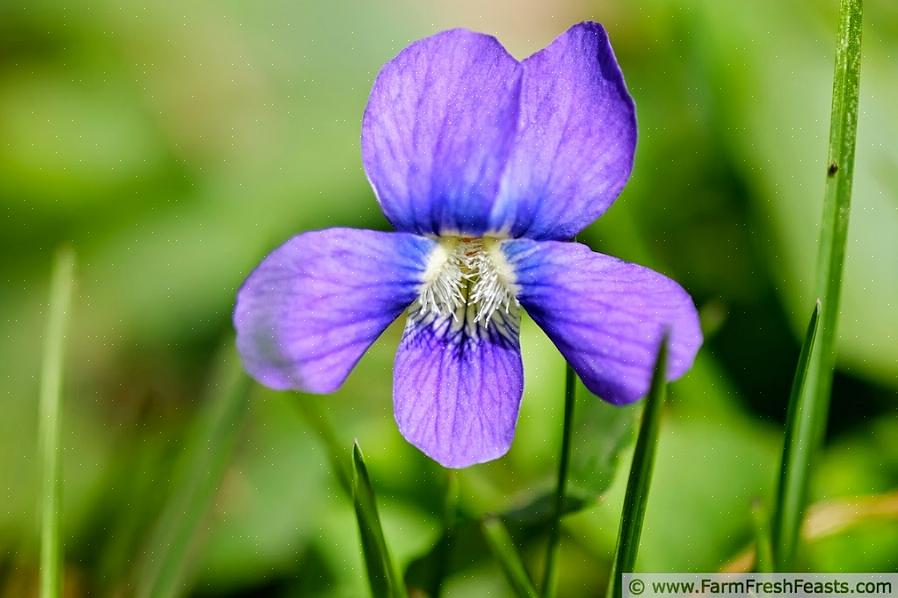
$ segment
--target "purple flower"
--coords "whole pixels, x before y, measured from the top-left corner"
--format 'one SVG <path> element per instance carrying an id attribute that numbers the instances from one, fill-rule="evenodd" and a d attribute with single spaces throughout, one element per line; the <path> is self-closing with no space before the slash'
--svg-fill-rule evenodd
<path id="1" fill-rule="evenodd" d="M 493 37 L 464 30 L 450 30 L 412 44 L 382 69 L 373 87 L 362 125 L 363 164 L 383 211 L 398 232 L 389 233 L 338 228 L 300 234 L 270 254 L 249 277 L 238 294 L 234 316 L 238 347 L 248 372 L 268 387 L 326 394 L 337 389 L 372 342 L 407 308 L 410 314 L 395 360 L 393 401 L 396 421 L 405 438 L 437 462 L 456 469 L 505 455 L 512 441 L 524 384 L 518 334 L 521 308 L 545 331 L 591 391 L 615 405 L 632 402 L 646 394 L 663 330 L 670 330 L 669 379 L 680 377 L 691 365 L 702 340 L 693 300 L 677 283 L 649 269 L 594 252 L 570 239 L 610 207 L 630 175 L 636 142 L 635 109 L 603 27 L 584 22 L 569 29 L 546 48 L 519 63 Z"/>

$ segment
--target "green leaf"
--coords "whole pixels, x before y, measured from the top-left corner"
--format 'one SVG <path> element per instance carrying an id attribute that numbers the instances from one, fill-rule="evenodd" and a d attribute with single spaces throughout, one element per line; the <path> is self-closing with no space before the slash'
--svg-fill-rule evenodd
<path id="1" fill-rule="evenodd" d="M 145 557 L 138 574 L 138 596 L 152 598 L 176 596 L 186 593 L 186 579 L 189 568 L 191 551 L 201 524 L 207 513 L 228 465 L 246 414 L 252 382 L 243 371 L 233 350 L 233 340 L 227 342 L 226 357 L 219 370 L 212 378 L 212 393 L 186 437 L 187 442 L 176 466 L 171 492 L 151 535 Z"/>
<path id="2" fill-rule="evenodd" d="M 377 509 L 375 496 L 358 442 L 353 445 L 353 496 L 362 547 L 372 594 L 375 598 L 388 597 L 406 597 L 405 587 L 393 564 L 382 529 Z"/>
<path id="3" fill-rule="evenodd" d="M 497 517 L 487 517 L 482 521 L 481 526 L 486 541 L 492 553 L 498 562 L 508 582 L 518 597 L 523 598 L 536 598 L 537 592 L 515 547 L 514 542 L 501 519 Z"/>
<path id="4" fill-rule="evenodd" d="M 651 481 L 660 426 L 660 417 L 666 393 L 666 370 L 668 337 L 666 333 L 662 340 L 645 406 L 630 471 L 623 507 L 616 551 L 609 578 L 609 598 L 620 598 L 622 594 L 622 573 L 632 572 L 635 563 Z"/>
<path id="5" fill-rule="evenodd" d="M 776 568 L 781 571 L 787 570 L 791 562 L 798 536 L 805 502 L 813 453 L 816 448 L 816 430 L 813 414 L 812 397 L 805 392 L 810 360 L 816 346 L 822 305 L 818 300 L 812 313 L 799 357 L 790 394 L 780 472 L 773 522 L 772 539 Z"/>
<path id="6" fill-rule="evenodd" d="M 74 252 L 69 248 L 62 248 L 56 253 L 51 282 L 49 300 L 49 312 L 44 341 L 40 392 L 38 434 L 39 438 L 42 470 L 40 579 L 40 597 L 51 598 L 61 595 L 60 566 L 61 550 L 59 532 L 60 516 L 59 512 L 61 484 L 59 472 L 59 441 L 61 422 L 61 392 L 64 363 L 64 342 L 74 280 Z"/>
<path id="7" fill-rule="evenodd" d="M 501 516 L 506 522 L 537 527 L 549 525 L 555 515 L 556 507 L 556 497 L 554 493 L 545 493 L 535 498 L 522 506 L 511 508 L 503 512 Z M 565 496 L 561 511 L 562 516 L 580 511 L 595 504 L 595 497 L 572 490 Z"/>
<path id="8" fill-rule="evenodd" d="M 639 410 L 637 405 L 617 406 L 600 399 L 591 393 L 578 381 L 572 438 L 571 459 L 568 486 L 568 496 L 597 497 L 604 493 L 612 482 L 620 464 L 621 453 L 633 440 Z"/>

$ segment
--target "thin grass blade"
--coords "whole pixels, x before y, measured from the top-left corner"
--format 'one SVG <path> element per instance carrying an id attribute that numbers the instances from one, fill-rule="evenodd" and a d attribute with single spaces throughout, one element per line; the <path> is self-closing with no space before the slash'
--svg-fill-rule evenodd
<path id="1" fill-rule="evenodd" d="M 774 553 L 774 569 L 785 572 L 792 560 L 800 529 L 813 453 L 816 449 L 817 432 L 813 418 L 813 397 L 806 392 L 810 362 L 810 356 L 814 353 L 817 342 L 822 304 L 818 300 L 812 313 L 801 349 L 791 389 L 787 414 L 785 435 L 773 521 L 771 543 Z"/>
<path id="2" fill-rule="evenodd" d="M 755 538 L 756 553 L 755 564 L 755 570 L 759 573 L 771 573 L 774 567 L 771 544 L 771 539 L 768 514 L 760 500 L 756 500 L 752 506 L 752 515 Z"/>
<path id="3" fill-rule="evenodd" d="M 561 453 L 559 461 L 556 489 L 554 500 L 554 513 L 551 521 L 545 559 L 545 570 L 543 579 L 542 594 L 543 598 L 551 598 L 555 596 L 557 581 L 557 559 L 560 537 L 560 521 L 563 514 L 569 473 L 573 427 L 573 420 L 576 398 L 576 375 L 571 365 L 566 362 L 565 367 L 565 394 Z"/>
<path id="4" fill-rule="evenodd" d="M 668 338 L 666 334 L 661 343 L 644 409 L 633 457 L 623 507 L 616 551 L 610 574 L 608 594 L 609 598 L 620 598 L 622 594 L 622 574 L 632 572 L 635 563 L 651 481 L 660 426 L 662 408 L 666 395 L 666 369 L 668 346 Z"/>
<path id="5" fill-rule="evenodd" d="M 59 453 L 59 442 L 61 423 L 61 394 L 65 352 L 65 338 L 74 282 L 74 251 L 69 248 L 62 248 L 55 256 L 49 296 L 49 311 L 44 339 L 40 389 L 38 431 L 42 472 L 41 509 L 40 592 L 41 598 L 54 598 L 61 595 L 61 569 L 60 515 L 59 511 L 61 490 Z"/>
<path id="6" fill-rule="evenodd" d="M 394 565 L 385 539 L 376 505 L 376 499 L 358 442 L 353 445 L 353 495 L 360 536 L 370 586 L 373 597 L 404 598 L 406 593 L 402 579 Z"/>
<path id="7" fill-rule="evenodd" d="M 806 491 L 814 454 L 822 442 L 827 423 L 833 374 L 835 365 L 837 328 L 853 179 L 859 100 L 862 18 L 862 0 L 841 0 L 835 64 L 828 157 L 826 176 L 823 217 L 818 253 L 816 290 L 820 299 L 818 333 L 809 353 L 806 379 L 799 392 L 797 412 L 790 428 L 794 428 L 791 444 L 803 443 L 800 454 L 783 474 L 780 485 L 783 495 L 777 504 L 783 510 L 776 516 L 774 554 L 777 570 L 784 571 L 792 568 L 798 527 L 807 501 Z"/>
<path id="8" fill-rule="evenodd" d="M 186 446 L 176 466 L 172 490 L 150 539 L 146 556 L 138 575 L 138 596 L 145 598 L 166 598 L 185 594 L 188 589 L 186 579 L 189 570 L 190 554 L 202 521 L 206 516 L 229 463 L 247 412 L 252 381 L 245 374 L 232 350 L 233 342 L 228 341 L 227 355 L 213 379 L 213 392 L 205 407 L 190 430 Z"/>
<path id="9" fill-rule="evenodd" d="M 483 520 L 481 524 L 484 537 L 493 555 L 498 562 L 509 584 L 518 598 L 536 598 L 538 595 L 509 533 L 501 519 L 497 517 L 488 517 Z"/>

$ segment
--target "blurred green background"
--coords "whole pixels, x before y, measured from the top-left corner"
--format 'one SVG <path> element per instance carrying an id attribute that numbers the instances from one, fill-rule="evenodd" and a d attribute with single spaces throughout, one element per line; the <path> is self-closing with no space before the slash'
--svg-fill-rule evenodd
<path id="1" fill-rule="evenodd" d="M 632 180 L 611 210 L 581 237 L 595 248 L 664 271 L 689 289 L 701 310 L 707 339 L 693 371 L 672 387 L 639 559 L 643 571 L 714 571 L 730 564 L 752 543 L 751 504 L 770 501 L 799 337 L 812 310 L 814 265 L 824 179 L 837 9 L 836 0 L 490 2 L 237 2 L 2 2 L 0 7 L 0 422 L 0 596 L 32 596 L 37 586 L 39 463 L 36 444 L 38 375 L 52 250 L 71 242 L 78 256 L 77 290 L 68 342 L 63 429 L 65 586 L 67 596 L 134 596 L 154 553 L 161 511 L 192 474 L 177 471 L 191 442 L 204 442 L 203 422 L 224 385 L 216 371 L 235 369 L 230 315 L 236 287 L 263 255 L 298 231 L 329 226 L 388 228 L 361 169 L 358 131 L 367 95 L 379 67 L 411 41 L 457 25 L 494 34 L 520 59 L 539 49 L 574 22 L 589 19 L 605 23 L 638 109 L 640 140 Z M 229 443 L 204 447 L 225 464 L 221 482 L 190 544 L 177 591 L 190 595 L 359 596 L 367 593 L 354 516 L 316 429 L 325 415 L 348 458 L 354 437 L 365 450 L 391 548 L 402 566 L 431 549 L 441 530 L 446 473 L 401 440 L 391 416 L 391 363 L 401 329 L 398 322 L 375 344 L 339 393 L 319 399 L 255 388 Z M 898 5 L 891 0 L 866 1 L 857 166 L 832 413 L 827 442 L 813 483 L 812 499 L 821 503 L 800 556 L 803 569 L 826 571 L 898 571 L 898 146 Z M 551 488 L 561 430 L 563 361 L 540 330 L 525 318 L 522 334 L 527 386 L 515 443 L 507 458 L 458 473 L 459 509 L 473 515 L 512 509 Z M 563 596 L 599 595 L 606 582 L 638 407 L 615 409 L 582 395 L 579 475 L 595 504 L 564 521 L 560 581 Z M 461 539 L 445 587 L 447 597 L 509 593 L 494 561 Z M 522 526 L 512 531 L 537 577 L 544 533 Z"/>

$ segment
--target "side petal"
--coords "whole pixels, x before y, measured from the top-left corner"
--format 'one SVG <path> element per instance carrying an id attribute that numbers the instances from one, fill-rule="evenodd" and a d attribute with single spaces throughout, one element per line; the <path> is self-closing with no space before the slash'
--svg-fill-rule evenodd
<path id="1" fill-rule="evenodd" d="M 399 231 L 436 234 L 450 232 L 478 235 L 487 231 L 490 213 L 517 124 L 520 65 L 493 37 L 457 29 L 440 33 L 412 44 L 384 66 L 374 84 L 362 123 L 362 153 L 365 170 L 386 216 Z"/>
<path id="2" fill-rule="evenodd" d="M 597 23 L 582 23 L 572 27 L 547 47 L 524 61 L 520 98 L 520 128 L 511 153 L 491 220 L 493 229 L 509 231 L 511 237 L 569 240 L 604 212 L 618 196 L 631 173 L 636 143 L 635 109 L 604 28 Z"/>
<path id="3" fill-rule="evenodd" d="M 416 235 L 347 229 L 330 229 L 297 235 L 270 254 L 247 279 L 238 293 L 234 316 L 238 349 L 247 370 L 255 379 L 269 387 L 319 393 L 332 392 L 340 386 L 364 352 L 384 330 L 416 297 L 428 256 L 435 246 L 434 242 Z"/>
<path id="4" fill-rule="evenodd" d="M 591 391 L 611 403 L 623 404 L 639 400 L 648 390 L 654 362 L 664 330 L 670 330 L 668 380 L 676 379 L 689 369 L 702 342 L 697 311 L 690 296 L 678 283 L 652 270 L 592 251 L 585 244 L 550 241 L 513 240 L 505 243 L 502 248 L 515 272 L 519 300 L 527 312 L 548 335 Z"/>
<path id="5" fill-rule="evenodd" d="M 396 356 L 394 371 L 394 413 L 400 431 L 411 444 L 445 467 L 459 468 L 496 459 L 507 452 L 513 439 L 523 387 L 523 375 L 518 336 L 518 312 L 508 313 L 498 312 L 488 328 L 473 322 L 473 311 L 467 319 L 463 313 L 459 319 L 412 313 Z"/>

